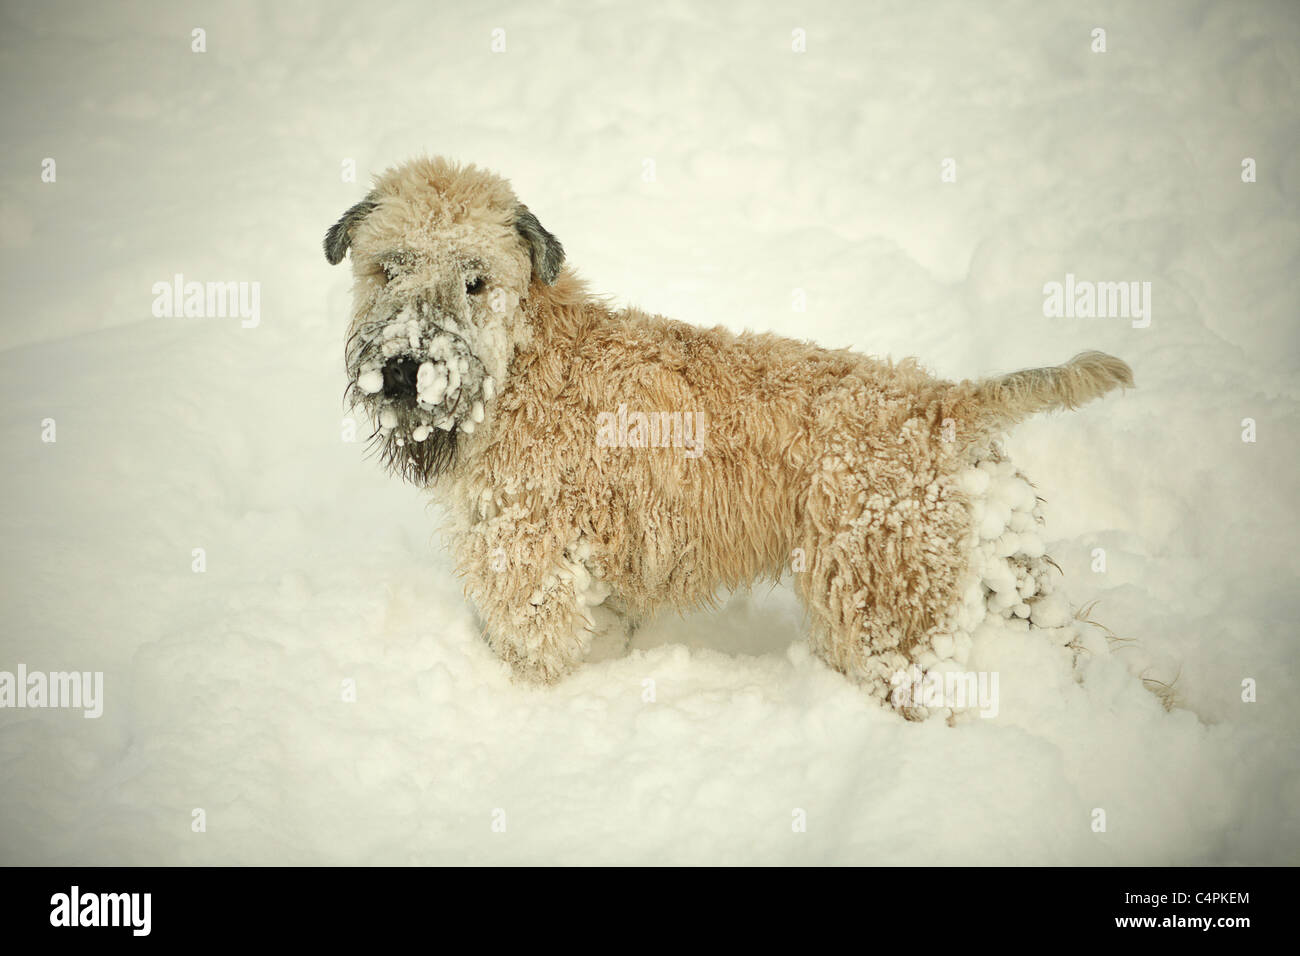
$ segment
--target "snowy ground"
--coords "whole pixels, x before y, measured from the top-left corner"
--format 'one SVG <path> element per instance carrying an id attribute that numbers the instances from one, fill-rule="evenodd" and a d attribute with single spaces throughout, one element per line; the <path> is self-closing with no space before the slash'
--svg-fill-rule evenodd
<path id="1" fill-rule="evenodd" d="M 62 710 L 0 710 L 0 863 L 760 862 L 1161 864 L 1294 862 L 1300 849 L 1296 642 L 1300 255 L 1300 10 L 1288 3 L 973 4 L 955 1 L 723 9 L 721 4 L 408 4 L 380 10 L 337 5 L 7 5 L 0 19 L 6 148 L 0 168 L 3 606 L 0 669 L 104 671 L 103 717 Z M 771 330 L 879 354 L 916 355 L 943 376 L 969 377 L 1059 361 L 1086 347 L 1129 360 L 1140 388 L 1018 429 L 1006 447 L 1047 498 L 1048 542 L 1072 600 L 1134 646 L 1088 657 L 1078 685 L 1031 639 L 989 647 L 980 664 L 1001 673 L 1000 715 L 955 726 L 904 723 L 810 657 L 788 586 L 735 596 L 721 613 L 660 621 L 639 634 L 630 657 L 594 665 L 552 690 L 516 686 L 478 637 L 422 495 L 386 477 L 341 435 L 347 272 L 323 262 L 322 233 L 364 191 L 367 174 L 426 149 L 502 170 L 598 290 L 687 321 Z M 1065 277 L 1152 282 L 1152 320 L 1043 318 L 1043 284 Z M 260 282 L 260 320 L 154 318 L 152 285 L 178 273 L 197 281 Z M 1175 682 L 1182 707 L 1167 714 L 1134 673 Z M 1093 27 L 1106 28 L 1107 53 L 1091 52 Z M 207 53 L 191 53 L 193 28 L 205 28 Z M 41 182 L 44 158 L 56 159 L 57 182 Z M 1244 158 L 1256 160 L 1258 182 L 1242 183 Z M 956 182 L 940 182 L 944 158 L 956 160 Z M 360 182 L 340 181 L 350 157 Z"/>

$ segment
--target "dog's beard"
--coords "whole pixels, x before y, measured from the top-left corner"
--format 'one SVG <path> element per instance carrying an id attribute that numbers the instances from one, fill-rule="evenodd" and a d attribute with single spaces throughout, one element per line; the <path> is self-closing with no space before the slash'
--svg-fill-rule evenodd
<path id="1" fill-rule="evenodd" d="M 350 406 L 364 408 L 374 423 L 368 449 L 397 477 L 423 487 L 455 465 L 462 444 L 461 437 L 472 432 L 484 418 L 484 403 L 493 396 L 494 383 L 466 339 L 459 334 L 461 324 L 448 317 L 440 324 L 429 321 L 424 307 L 385 310 L 386 318 L 361 323 L 351 335 L 347 348 L 348 387 L 345 398 Z"/>
<path id="2" fill-rule="evenodd" d="M 423 441 L 416 441 L 399 433 L 403 428 L 402 424 L 391 430 L 382 430 L 377 423 L 371 436 L 369 449 L 392 474 L 419 487 L 424 487 L 455 465 L 460 447 L 460 431 L 454 423 L 450 430 L 433 429 Z"/>

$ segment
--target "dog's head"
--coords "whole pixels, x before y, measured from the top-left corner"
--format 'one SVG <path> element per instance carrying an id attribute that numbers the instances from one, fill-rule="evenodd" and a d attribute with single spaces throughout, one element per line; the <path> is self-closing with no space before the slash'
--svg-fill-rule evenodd
<path id="1" fill-rule="evenodd" d="M 349 209 L 325 235 L 324 248 L 329 263 L 338 264 L 350 251 L 354 280 L 352 321 L 345 349 L 350 399 L 373 415 L 381 457 L 401 476 L 422 486 L 454 463 L 459 446 L 490 415 L 493 398 L 504 384 L 512 356 L 531 334 L 522 307 L 534 283 L 554 283 L 563 261 L 563 247 L 516 198 L 506 181 L 486 171 L 437 159 L 419 159 L 385 172 L 365 199 Z"/>

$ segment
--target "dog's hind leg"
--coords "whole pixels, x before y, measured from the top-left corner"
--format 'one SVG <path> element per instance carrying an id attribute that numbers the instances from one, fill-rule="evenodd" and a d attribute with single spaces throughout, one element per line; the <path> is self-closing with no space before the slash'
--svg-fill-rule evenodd
<path id="1" fill-rule="evenodd" d="M 969 557 L 960 545 L 970 536 L 970 516 L 963 496 L 939 460 L 918 455 L 831 459 L 813 475 L 799 536 L 806 557 L 806 571 L 795 575 L 795 585 L 811 617 L 811 647 L 827 664 L 863 685 L 871 695 L 888 701 L 893 688 L 931 648 L 932 639 L 946 628 L 968 580 Z"/>

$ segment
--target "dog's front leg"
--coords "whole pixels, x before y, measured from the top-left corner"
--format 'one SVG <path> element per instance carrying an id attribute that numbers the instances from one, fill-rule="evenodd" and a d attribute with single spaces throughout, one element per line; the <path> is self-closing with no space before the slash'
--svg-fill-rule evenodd
<path id="1" fill-rule="evenodd" d="M 460 539 L 460 566 L 467 579 L 466 592 L 484 622 L 488 643 L 501 658 L 510 664 L 517 677 L 536 682 L 553 682 L 571 671 L 584 659 L 592 643 L 594 625 L 590 608 L 600 603 L 608 591 L 592 580 L 572 545 L 559 542 L 554 535 L 529 523 L 501 519 L 481 523 Z"/>

